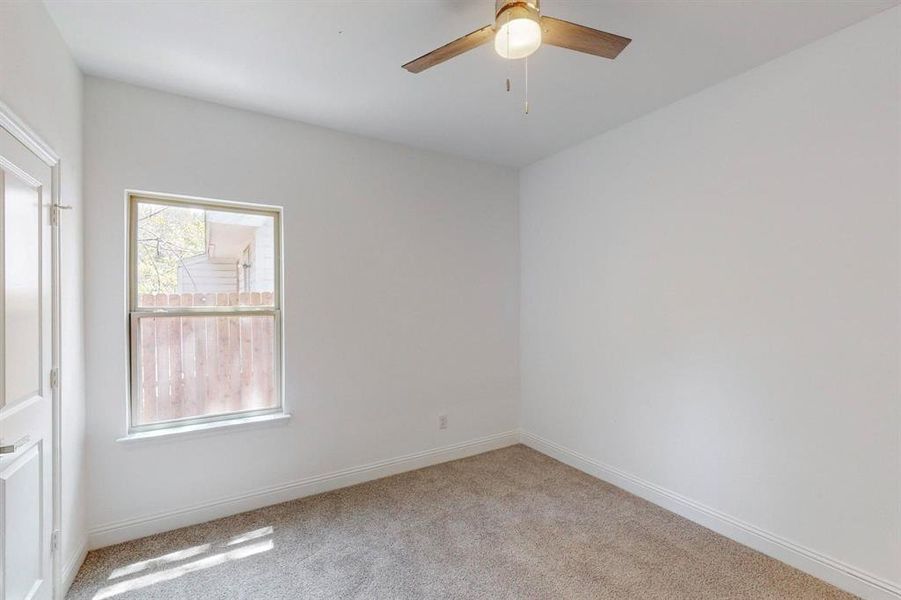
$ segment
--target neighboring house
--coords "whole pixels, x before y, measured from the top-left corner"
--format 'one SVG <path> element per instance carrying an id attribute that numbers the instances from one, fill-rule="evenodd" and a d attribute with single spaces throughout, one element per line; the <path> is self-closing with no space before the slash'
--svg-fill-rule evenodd
<path id="1" fill-rule="evenodd" d="M 274 291 L 273 259 L 274 235 L 271 219 L 250 214 L 210 211 L 205 216 L 206 253 L 185 259 L 178 270 L 178 292 L 183 293 L 239 292 L 252 291 Z"/>
<path id="2" fill-rule="evenodd" d="M 212 257 L 208 254 L 202 254 L 184 260 L 178 271 L 178 293 L 208 293 L 241 291 L 238 275 L 239 271 L 238 262 L 234 257 L 224 257 L 220 258 Z"/>

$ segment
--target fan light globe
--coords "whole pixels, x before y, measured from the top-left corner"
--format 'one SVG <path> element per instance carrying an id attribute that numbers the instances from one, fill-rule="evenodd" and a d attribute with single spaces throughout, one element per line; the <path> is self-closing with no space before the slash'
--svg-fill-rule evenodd
<path id="1" fill-rule="evenodd" d="M 519 59 L 527 57 L 537 50 L 541 44 L 542 38 L 541 25 L 535 20 L 526 16 L 503 21 L 497 29 L 495 37 L 495 50 L 502 57 L 508 59 Z"/>

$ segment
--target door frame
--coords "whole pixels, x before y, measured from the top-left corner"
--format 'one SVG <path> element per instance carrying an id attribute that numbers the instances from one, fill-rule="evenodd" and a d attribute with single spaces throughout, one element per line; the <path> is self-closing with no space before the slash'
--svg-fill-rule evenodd
<path id="1" fill-rule="evenodd" d="M 10 134 L 51 168 L 51 307 L 51 357 L 52 455 L 52 586 L 53 599 L 61 599 L 67 591 L 62 589 L 61 541 L 61 391 L 60 370 L 61 366 L 60 297 L 60 235 L 59 218 L 60 196 L 60 156 L 0 99 L 0 127 L 6 129 Z"/>

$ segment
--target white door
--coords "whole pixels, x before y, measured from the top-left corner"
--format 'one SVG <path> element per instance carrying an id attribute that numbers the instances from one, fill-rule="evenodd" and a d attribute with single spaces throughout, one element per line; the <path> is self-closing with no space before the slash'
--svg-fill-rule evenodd
<path id="1" fill-rule="evenodd" d="M 51 538 L 53 525 L 52 478 L 53 454 L 52 439 L 51 345 L 51 168 L 0 126 L 0 294 L 0 600 L 49 600 L 53 594 L 53 553 Z"/>

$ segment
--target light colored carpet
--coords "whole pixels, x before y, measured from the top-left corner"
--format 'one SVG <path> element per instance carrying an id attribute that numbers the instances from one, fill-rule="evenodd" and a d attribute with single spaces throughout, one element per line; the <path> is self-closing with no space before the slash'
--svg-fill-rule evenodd
<path id="1" fill-rule="evenodd" d="M 71 600 L 111 598 L 194 599 L 617 599 L 846 599 L 854 597 L 656 506 L 525 447 L 516 446 L 90 552 L 68 596 Z"/>

